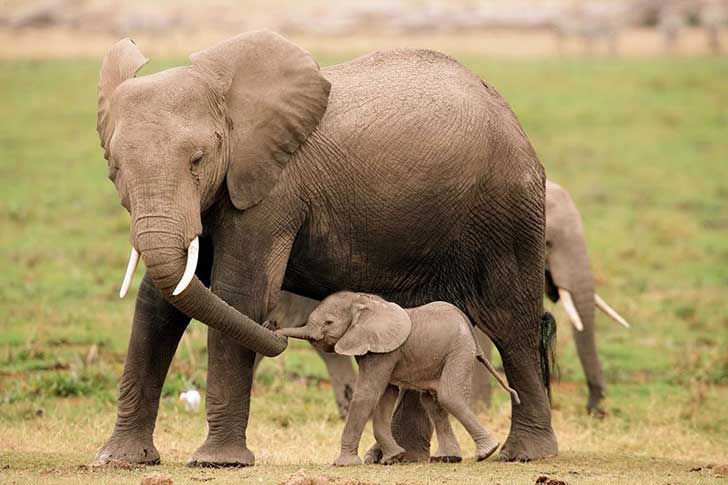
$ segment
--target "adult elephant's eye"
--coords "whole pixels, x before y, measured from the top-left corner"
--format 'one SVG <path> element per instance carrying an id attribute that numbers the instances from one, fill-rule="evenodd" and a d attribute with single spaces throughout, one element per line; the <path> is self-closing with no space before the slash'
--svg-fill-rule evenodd
<path id="1" fill-rule="evenodd" d="M 202 161 L 204 157 L 204 152 L 201 150 L 197 150 L 193 155 L 191 159 L 191 164 L 193 168 L 197 168 L 200 164 Z"/>

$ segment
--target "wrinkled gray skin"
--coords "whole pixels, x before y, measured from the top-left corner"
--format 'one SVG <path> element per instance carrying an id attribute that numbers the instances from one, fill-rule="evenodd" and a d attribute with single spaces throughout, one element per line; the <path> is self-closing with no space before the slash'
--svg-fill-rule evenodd
<path id="1" fill-rule="evenodd" d="M 556 285 L 570 291 L 584 327 L 580 332 L 570 325 L 588 387 L 587 412 L 602 415 L 600 404 L 604 397 L 606 388 L 601 364 L 596 348 L 595 332 L 594 281 L 581 217 L 569 193 L 556 183 L 548 180 L 546 184 L 546 296 L 555 301 L 559 299 Z M 356 378 L 351 361 L 341 356 L 330 354 L 324 358 L 330 371 L 339 411 L 348 407 L 346 388 L 353 386 Z M 284 293 L 281 305 L 270 318 L 285 326 L 302 326 L 308 315 L 316 305 L 315 301 Z M 476 408 L 488 408 L 490 401 L 490 380 L 487 374 L 475 372 L 473 376 L 473 393 L 472 405 Z M 476 329 L 476 334 L 486 356 L 490 357 L 492 344 L 482 330 Z M 335 366 L 337 373 L 331 371 Z"/>
<path id="2" fill-rule="evenodd" d="M 499 445 L 498 441 L 481 426 L 469 406 L 470 388 L 476 356 L 482 357 L 469 320 L 458 308 L 446 302 L 435 302 L 414 308 L 406 309 L 373 295 L 351 292 L 339 292 L 326 298 L 312 312 L 305 326 L 278 330 L 281 335 L 309 340 L 319 350 L 345 356 L 355 356 L 360 370 L 341 440 L 341 452 L 334 465 L 342 466 L 361 464 L 358 452 L 361 435 L 368 418 L 373 415 L 373 428 L 377 446 L 381 452 L 380 462 L 386 464 L 396 463 L 405 455 L 405 450 L 394 439 L 391 429 L 393 405 L 391 397 L 382 399 L 389 385 L 422 392 L 422 401 L 436 428 L 440 447 L 432 459 L 436 461 L 459 461 L 462 455 L 448 420 L 440 418 L 448 411 L 461 422 L 476 443 L 476 458 L 479 462 L 491 455 Z"/>
<path id="3" fill-rule="evenodd" d="M 281 288 L 316 299 L 344 289 L 376 293 L 407 308 L 439 300 L 454 303 L 493 340 L 501 353 L 508 378 L 523 402 L 512 410 L 511 430 L 499 457 L 505 460 L 528 460 L 557 454 L 540 355 L 544 276 L 544 170 L 515 116 L 499 94 L 451 58 L 425 49 L 377 52 L 322 71 L 308 53 L 274 33 L 261 31 L 239 35 L 191 56 L 191 64 L 140 77 L 134 76 L 147 60 L 129 39 L 118 42 L 107 54 L 101 66 L 97 128 L 113 182 L 132 221 L 130 240 L 148 270 L 139 292 L 120 392 L 116 425 L 112 436 L 97 454 L 97 461 L 159 462 L 153 436 L 160 393 L 172 356 L 191 317 L 208 325 L 207 440 L 192 456 L 190 465 L 252 466 L 255 455 L 247 448 L 246 431 L 255 352 L 270 356 L 283 352 L 287 341 L 259 324 L 277 303 Z M 412 459 L 428 459 L 432 428 L 415 392 L 401 398 L 391 427 Z M 187 249 L 197 240 L 201 246 L 195 277 L 180 286 L 195 265 L 194 251 Z"/>

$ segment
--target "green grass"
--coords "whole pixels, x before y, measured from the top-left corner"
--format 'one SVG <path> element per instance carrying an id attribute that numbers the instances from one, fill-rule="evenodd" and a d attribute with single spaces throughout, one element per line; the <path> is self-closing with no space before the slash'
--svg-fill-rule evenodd
<path id="1" fill-rule="evenodd" d="M 335 457 L 340 426 L 322 362 L 304 345 L 295 342 L 284 356 L 264 363 L 255 388 L 249 441 L 262 466 L 242 471 L 196 471 L 180 466 L 205 436 L 204 416 L 184 413 L 176 399 L 179 392 L 192 385 L 205 390 L 205 327 L 194 323 L 180 348 L 164 389 L 156 440 L 168 472 L 181 482 L 203 478 L 276 482 L 304 466 L 309 474 L 371 481 L 476 483 L 483 474 L 503 483 L 532 483 L 539 474 L 553 474 L 571 483 L 632 480 L 651 483 L 712 481 L 713 469 L 689 472 L 694 465 L 728 461 L 728 297 L 728 88 L 728 59 L 641 60 L 506 60 L 463 58 L 464 62 L 506 96 L 523 124 L 550 177 L 570 190 L 584 217 L 600 293 L 634 324 L 629 332 L 600 317 L 598 323 L 600 352 L 610 384 L 606 420 L 597 421 L 584 414 L 585 388 L 568 327 L 561 325 L 558 346 L 561 380 L 555 389 L 554 420 L 562 452 L 558 459 L 525 465 L 487 463 L 440 466 L 369 467 L 343 471 L 324 466 Z M 128 219 L 110 182 L 95 132 L 97 61 L 0 62 L 0 262 L 0 389 L 0 480 L 133 481 L 153 470 L 89 470 L 77 466 L 89 461 L 112 429 L 118 380 L 129 335 L 135 289 L 123 302 L 116 296 L 128 254 Z M 507 433 L 509 408 L 498 391 L 493 409 L 483 419 L 504 439 Z M 147 73 L 175 63 L 152 61 Z"/>

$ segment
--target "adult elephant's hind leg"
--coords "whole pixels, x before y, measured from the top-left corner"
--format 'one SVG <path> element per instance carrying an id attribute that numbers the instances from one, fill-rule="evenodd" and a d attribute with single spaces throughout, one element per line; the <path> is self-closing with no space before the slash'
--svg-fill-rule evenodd
<path id="1" fill-rule="evenodd" d="M 143 279 L 138 292 L 129 346 L 119 387 L 119 397 L 116 424 L 112 435 L 105 445 L 97 452 L 96 460 L 99 464 L 115 460 L 132 463 L 155 464 L 160 462 L 160 456 L 153 442 L 153 436 L 161 391 L 170 363 L 190 319 L 167 302 L 151 282 L 148 272 Z M 197 272 L 198 277 L 206 284 L 209 280 L 210 268 L 212 256 L 211 249 L 205 240 L 201 240 L 202 246 Z"/>
<path id="2" fill-rule="evenodd" d="M 482 199 L 483 208 L 476 212 L 479 224 L 472 224 L 471 232 L 462 237 L 488 242 L 477 255 L 476 260 L 480 268 L 480 296 L 468 301 L 468 315 L 491 339 L 500 353 L 509 384 L 518 392 L 522 404 L 512 403 L 512 416 L 510 432 L 500 452 L 499 459 L 510 461 L 527 461 L 556 455 L 558 451 L 556 438 L 551 425 L 551 413 L 543 369 L 549 358 L 543 359 L 543 321 L 544 255 L 544 213 L 543 177 L 533 175 L 522 180 L 524 185 L 519 189 L 511 187 L 495 205 L 487 196 Z"/>

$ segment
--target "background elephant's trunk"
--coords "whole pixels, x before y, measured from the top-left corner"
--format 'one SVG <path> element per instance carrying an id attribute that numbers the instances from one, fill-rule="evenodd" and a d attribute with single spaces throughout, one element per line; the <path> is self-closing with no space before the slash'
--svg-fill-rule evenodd
<path id="1" fill-rule="evenodd" d="M 590 261 L 585 244 L 582 240 L 577 239 L 556 245 L 547 258 L 551 281 L 556 287 L 568 290 L 580 319 L 583 327 L 580 331 L 570 324 L 579 357 L 587 382 L 589 393 L 587 407 L 589 411 L 596 410 L 605 394 L 606 387 L 601 364 L 597 351 L 595 337 L 595 320 L 594 285 Z"/>
<path id="2" fill-rule="evenodd" d="M 279 335 L 295 338 L 307 340 L 313 340 L 312 332 L 309 326 L 307 324 L 306 326 L 300 327 L 283 328 L 276 331 Z"/>
<path id="3" fill-rule="evenodd" d="M 218 330 L 247 348 L 267 356 L 279 355 L 287 346 L 285 339 L 276 336 L 269 330 L 262 327 L 252 320 L 230 306 L 204 286 L 197 277 L 193 277 L 186 289 L 178 295 L 172 295 L 183 274 L 187 260 L 187 245 L 201 230 L 200 224 L 190 224 L 168 217 L 152 215 L 139 215 L 132 210 L 133 227 L 132 232 L 132 244 L 140 253 L 154 284 L 170 302 L 185 314 Z"/>

